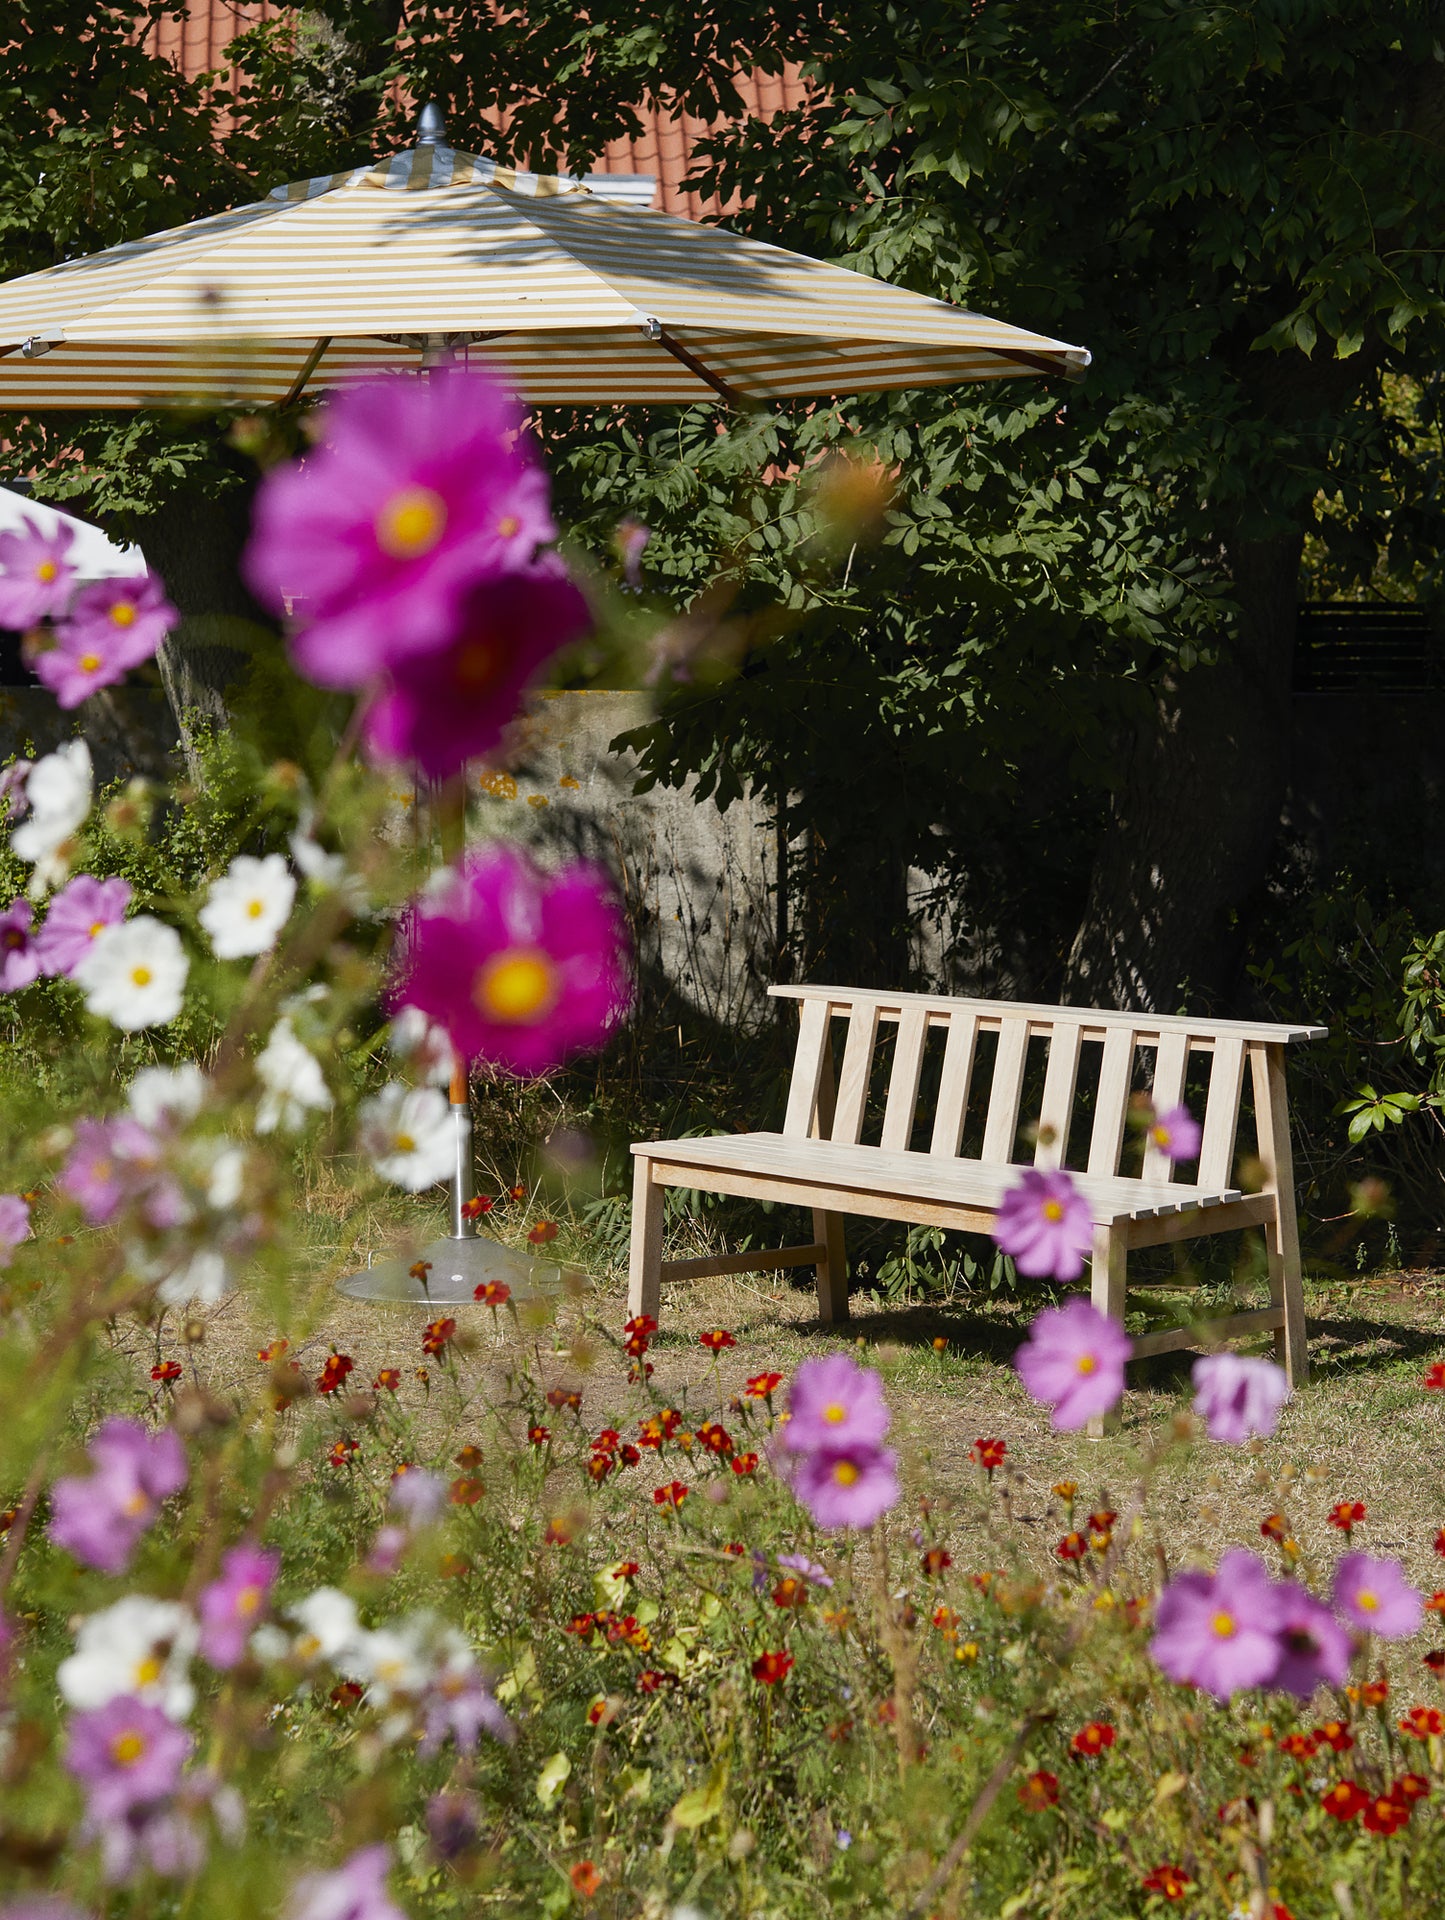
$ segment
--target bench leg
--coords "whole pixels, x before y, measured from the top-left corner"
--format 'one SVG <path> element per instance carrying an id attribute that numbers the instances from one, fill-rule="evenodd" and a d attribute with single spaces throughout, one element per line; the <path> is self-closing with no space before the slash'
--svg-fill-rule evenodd
<path id="1" fill-rule="evenodd" d="M 1292 1191 L 1278 1195 L 1278 1216 L 1264 1227 L 1271 1304 L 1284 1310 L 1284 1322 L 1274 1335 L 1276 1360 L 1284 1369 L 1292 1389 L 1309 1384 L 1309 1364 L 1297 1222 Z"/>
<path id="2" fill-rule="evenodd" d="M 844 1217 L 838 1213 L 814 1210 L 812 1215 L 814 1242 L 827 1250 L 815 1265 L 820 1321 L 827 1326 L 845 1321 L 849 1318 L 848 1277 Z"/>
<path id="3" fill-rule="evenodd" d="M 636 1156 L 630 1246 L 628 1303 L 630 1317 L 645 1314 L 659 1318 L 665 1189 L 652 1180 L 652 1162 L 644 1156 Z"/>
<path id="4" fill-rule="evenodd" d="M 1125 1310 L 1127 1277 L 1127 1246 L 1123 1232 L 1118 1229 L 1096 1224 L 1093 1230 L 1093 1244 L 1091 1268 L 1091 1302 L 1097 1310 L 1122 1324 Z M 1087 1425 L 1088 1438 L 1097 1439 L 1118 1427 L 1119 1413 L 1117 1408 L 1109 1414 L 1092 1418 Z"/>

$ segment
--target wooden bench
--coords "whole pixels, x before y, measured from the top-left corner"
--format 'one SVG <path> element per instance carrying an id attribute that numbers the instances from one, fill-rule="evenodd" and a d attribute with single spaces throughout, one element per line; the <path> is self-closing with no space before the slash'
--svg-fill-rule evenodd
<path id="1" fill-rule="evenodd" d="M 800 1003 L 800 1028 L 783 1130 L 636 1144 L 629 1291 L 630 1312 L 658 1315 L 662 1281 L 814 1265 L 823 1323 L 847 1319 L 848 1287 L 843 1216 L 855 1214 L 970 1231 L 990 1231 L 1002 1194 L 1017 1180 L 1021 1155 L 1039 1167 L 1069 1166 L 1093 1213 L 1091 1295 L 1099 1309 L 1123 1318 L 1128 1251 L 1244 1228 L 1264 1229 L 1271 1305 L 1135 1340 L 1136 1358 L 1270 1331 L 1293 1386 L 1306 1381 L 1308 1367 L 1285 1077 L 1285 1047 L 1325 1036 L 1326 1028 L 1222 1021 L 806 985 L 769 990 Z M 663 1260 L 664 1192 L 672 1186 L 793 1204 L 813 1212 L 810 1244 L 682 1260 Z M 1202 1111 L 1188 1084 L 1195 1060 L 1199 1079 L 1208 1066 L 1202 1145 L 1193 1180 L 1180 1179 L 1152 1142 L 1145 1142 L 1136 1172 L 1124 1173 L 1128 1110 L 1132 1094 L 1149 1091 L 1159 1112 L 1186 1103 Z M 1247 1190 L 1234 1183 L 1236 1138 L 1247 1073 L 1252 1093 L 1256 1146 Z M 1041 1087 L 1035 1127 L 1021 1134 L 1020 1112 L 1027 1085 Z M 1072 1124 L 1082 1101 L 1090 1109 L 1086 1152 Z M 847 1033 L 835 1076 L 833 1027 L 840 1020 Z"/>

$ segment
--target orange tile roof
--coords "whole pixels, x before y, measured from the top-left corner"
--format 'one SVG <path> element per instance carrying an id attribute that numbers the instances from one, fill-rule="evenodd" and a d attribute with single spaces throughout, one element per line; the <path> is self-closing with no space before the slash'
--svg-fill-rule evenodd
<path id="1" fill-rule="evenodd" d="M 635 140 L 621 139 L 610 142 L 596 164 L 599 172 L 652 174 L 658 177 L 657 203 L 663 210 L 693 218 L 720 211 L 718 202 L 682 188 L 695 144 L 708 130 L 708 123 L 688 115 L 677 116 L 642 108 L 643 133 Z M 167 18 L 151 30 L 150 43 L 156 51 L 173 60 L 188 77 L 224 68 L 223 49 L 240 33 L 287 10 L 283 0 L 191 0 L 184 18 Z M 796 68 L 789 67 L 781 76 L 740 75 L 737 86 L 749 112 L 765 119 L 803 102 L 807 90 Z"/>

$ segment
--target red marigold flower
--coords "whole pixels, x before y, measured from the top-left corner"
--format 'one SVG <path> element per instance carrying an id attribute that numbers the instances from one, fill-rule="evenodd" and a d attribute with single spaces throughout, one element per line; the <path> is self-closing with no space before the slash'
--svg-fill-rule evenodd
<path id="1" fill-rule="evenodd" d="M 617 1457 L 619 1464 L 623 1467 L 636 1466 L 640 1461 L 642 1456 L 638 1448 L 630 1443 L 624 1443 L 619 1449 Z"/>
<path id="2" fill-rule="evenodd" d="M 735 1337 L 724 1329 L 717 1328 L 704 1332 L 699 1337 L 699 1345 L 716 1354 L 726 1348 L 734 1347 L 737 1343 Z"/>
<path id="3" fill-rule="evenodd" d="M 543 1542 L 548 1545 L 567 1545 L 571 1543 L 575 1531 L 570 1515 L 554 1515 L 549 1518 L 544 1527 Z"/>
<path id="4" fill-rule="evenodd" d="M 382 1368 L 373 1381 L 373 1390 L 379 1392 L 384 1390 L 394 1394 L 398 1391 L 401 1377 L 398 1369 L 392 1368 Z"/>
<path id="5" fill-rule="evenodd" d="M 1431 1793 L 1430 1782 L 1422 1776 L 1413 1772 L 1406 1772 L 1400 1776 L 1390 1789 L 1390 1795 L 1399 1802 L 1408 1805 L 1429 1797 Z"/>
<path id="6" fill-rule="evenodd" d="M 257 1360 L 263 1364 L 268 1364 L 276 1360 L 289 1349 L 289 1341 L 284 1338 L 279 1338 L 258 1351 Z"/>
<path id="7" fill-rule="evenodd" d="M 772 1591 L 772 1599 L 775 1605 L 784 1608 L 801 1608 L 806 1605 L 808 1597 L 807 1583 L 792 1574 L 783 1577 Z"/>
<path id="8" fill-rule="evenodd" d="M 326 1361 L 316 1383 L 316 1389 L 320 1394 L 329 1395 L 337 1393 L 345 1383 L 346 1378 L 354 1369 L 355 1362 L 349 1356 L 333 1352 Z"/>
<path id="9" fill-rule="evenodd" d="M 597 1726 L 609 1724 L 616 1716 L 616 1708 L 606 1696 L 599 1695 L 590 1702 L 585 1716 L 590 1725 Z"/>
<path id="10" fill-rule="evenodd" d="M 1313 1733 L 1296 1731 L 1284 1736 L 1278 1743 L 1279 1751 L 1292 1758 L 1301 1759 L 1312 1758 L 1319 1751 L 1320 1739 Z"/>
<path id="11" fill-rule="evenodd" d="M 527 1436 L 529 1443 L 536 1447 L 544 1446 L 551 1438 L 550 1429 L 538 1423 L 534 1423 L 528 1426 Z"/>
<path id="12" fill-rule="evenodd" d="M 490 1197 L 476 1196 L 462 1203 L 461 1211 L 464 1218 L 472 1220 L 485 1215 L 493 1210 L 494 1202 Z"/>
<path id="13" fill-rule="evenodd" d="M 183 1370 L 179 1362 L 171 1360 L 154 1366 L 151 1370 L 151 1379 L 160 1383 L 168 1385 L 181 1377 Z"/>
<path id="14" fill-rule="evenodd" d="M 970 1458 L 990 1475 L 1001 1465 L 1007 1453 L 1006 1443 L 998 1438 L 977 1438 L 970 1450 Z"/>
<path id="15" fill-rule="evenodd" d="M 449 1497 L 451 1504 L 462 1505 L 474 1505 L 481 1499 L 485 1491 L 484 1482 L 473 1476 L 463 1475 L 457 1477 L 451 1484 Z"/>
<path id="16" fill-rule="evenodd" d="M 441 1557 L 438 1563 L 438 1575 L 443 1578 L 461 1578 L 472 1571 L 471 1563 L 466 1557 L 447 1551 Z"/>
<path id="17" fill-rule="evenodd" d="M 1146 1891 L 1159 1892 L 1166 1900 L 1175 1901 L 1183 1899 L 1192 1881 L 1191 1876 L 1179 1866 L 1165 1862 L 1152 1870 L 1143 1879 L 1141 1884 Z"/>
<path id="18" fill-rule="evenodd" d="M 331 1689 L 328 1697 L 332 1705 L 340 1710 L 345 1711 L 356 1705 L 363 1698 L 364 1688 L 355 1681 L 346 1680 L 340 1682 Z"/>
<path id="19" fill-rule="evenodd" d="M 1386 1837 L 1391 1836 L 1409 1822 L 1410 1807 L 1386 1795 L 1382 1795 L 1370 1800 L 1363 1809 L 1362 1823 L 1366 1830 Z"/>
<path id="20" fill-rule="evenodd" d="M 1327 1523 L 1348 1535 L 1356 1525 L 1364 1521 L 1366 1516 L 1366 1508 L 1364 1502 L 1343 1500 L 1335 1505 L 1326 1516 Z"/>
<path id="21" fill-rule="evenodd" d="M 1070 1743 L 1072 1753 L 1082 1757 L 1094 1757 L 1115 1744 L 1117 1736 L 1115 1727 L 1110 1723 L 1099 1721 L 1089 1721 L 1074 1734 Z"/>
<path id="22" fill-rule="evenodd" d="M 755 1680 L 766 1687 L 782 1683 L 795 1663 L 794 1658 L 789 1652 L 780 1650 L 763 1653 L 752 1662 L 751 1671 Z"/>
<path id="23" fill-rule="evenodd" d="M 1422 1657 L 1422 1662 L 1439 1678 L 1445 1674 L 1445 1649 L 1430 1649 Z"/>
<path id="24" fill-rule="evenodd" d="M 1083 1534 L 1072 1530 L 1059 1543 L 1055 1549 L 1056 1555 L 1067 1562 L 1081 1560 L 1088 1552 L 1088 1543 Z"/>
<path id="25" fill-rule="evenodd" d="M 432 1269 L 432 1262 L 419 1259 L 410 1266 L 408 1270 L 409 1276 L 425 1284 L 428 1276 Z"/>
<path id="26" fill-rule="evenodd" d="M 620 1435 L 617 1430 L 608 1427 L 601 1429 L 591 1443 L 591 1447 L 594 1452 L 615 1453 L 620 1445 Z"/>
<path id="27" fill-rule="evenodd" d="M 673 1676 L 656 1669 L 644 1669 L 638 1674 L 636 1683 L 639 1691 L 649 1695 L 658 1692 L 666 1685 L 673 1682 Z"/>
<path id="28" fill-rule="evenodd" d="M 567 1409 L 576 1412 L 580 1411 L 581 1401 L 580 1391 L 570 1390 L 560 1387 L 555 1387 L 546 1394 L 546 1403 L 556 1411 Z"/>
<path id="29" fill-rule="evenodd" d="M 527 1196 L 528 1189 L 522 1184 L 516 1184 L 509 1189 L 506 1197 L 514 1202 L 524 1200 Z"/>
<path id="30" fill-rule="evenodd" d="M 1342 1780 L 1337 1782 L 1322 1795 L 1320 1804 L 1326 1812 L 1342 1822 L 1353 1821 L 1369 1803 L 1369 1796 L 1354 1781 Z"/>
<path id="31" fill-rule="evenodd" d="M 926 1577 L 938 1577 L 947 1568 L 953 1564 L 951 1555 L 942 1547 L 933 1547 L 926 1550 L 921 1557 L 921 1570 Z"/>
<path id="32" fill-rule="evenodd" d="M 725 1545 L 722 1551 L 726 1557 L 742 1558 L 746 1556 L 747 1550 L 743 1543 L 731 1542 Z"/>
<path id="33" fill-rule="evenodd" d="M 655 1504 L 661 1507 L 677 1509 L 690 1492 L 686 1485 L 675 1479 L 669 1483 L 654 1489 L 652 1496 Z"/>
<path id="34" fill-rule="evenodd" d="M 511 1298 L 511 1290 L 508 1284 L 500 1282 L 487 1282 L 478 1286 L 474 1292 L 474 1297 L 483 1304 L 495 1310 L 506 1303 Z"/>
<path id="35" fill-rule="evenodd" d="M 584 1639 L 592 1632 L 598 1621 L 598 1615 L 592 1611 L 573 1615 L 572 1619 L 563 1629 L 565 1633 Z"/>
<path id="36" fill-rule="evenodd" d="M 1043 1811 L 1059 1802 L 1060 1792 L 1058 1777 L 1045 1769 L 1030 1774 L 1018 1788 L 1018 1800 L 1027 1811 L 1034 1812 Z"/>
<path id="37" fill-rule="evenodd" d="M 630 1335 L 624 1342 L 624 1352 L 634 1360 L 640 1360 L 645 1356 L 650 1343 L 645 1337 L 638 1335 Z"/>
<path id="38" fill-rule="evenodd" d="M 1329 1720 L 1315 1730 L 1319 1740 L 1338 1753 L 1349 1751 L 1355 1745 L 1354 1737 L 1346 1723 L 1338 1720 Z"/>
<path id="39" fill-rule="evenodd" d="M 1381 1707 L 1388 1698 L 1389 1690 L 1388 1682 L 1382 1678 L 1359 1685 L 1347 1685 L 1345 1690 L 1348 1698 L 1353 1702 L 1371 1708 Z"/>
<path id="40" fill-rule="evenodd" d="M 429 1370 L 424 1367 L 418 1367 L 414 1369 L 414 1377 L 420 1381 L 424 1386 L 429 1386 Z"/>
<path id="41" fill-rule="evenodd" d="M 624 1335 L 630 1338 L 649 1338 L 657 1332 L 659 1324 L 654 1316 L 644 1313 L 630 1318 L 624 1323 L 623 1330 Z"/>
<path id="42" fill-rule="evenodd" d="M 753 1450 L 732 1455 L 730 1463 L 733 1472 L 741 1477 L 754 1474 L 759 1464 L 759 1454 Z"/>
<path id="43" fill-rule="evenodd" d="M 1426 1389 L 1439 1390 L 1445 1389 L 1445 1362 L 1436 1362 L 1430 1366 L 1422 1379 L 1422 1384 Z"/>
<path id="44" fill-rule="evenodd" d="M 720 1423 L 710 1420 L 703 1423 L 697 1430 L 697 1436 L 707 1450 L 721 1456 L 725 1457 L 733 1452 L 734 1444 L 730 1434 Z"/>
<path id="45" fill-rule="evenodd" d="M 457 1324 L 454 1318 L 442 1318 L 429 1324 L 426 1329 L 422 1344 L 423 1352 L 433 1357 L 440 1357 L 456 1334 Z"/>
<path id="46" fill-rule="evenodd" d="M 596 1484 L 601 1484 L 613 1470 L 614 1464 L 613 1456 L 603 1453 L 592 1453 L 586 1470 L 590 1479 Z"/>
<path id="47" fill-rule="evenodd" d="M 549 1221 L 540 1221 L 531 1228 L 527 1236 L 529 1243 L 536 1245 L 548 1244 L 557 1238 L 559 1231 L 557 1223 Z"/>
<path id="48" fill-rule="evenodd" d="M 477 1467 L 482 1463 L 483 1457 L 481 1450 L 473 1444 L 469 1443 L 463 1446 L 454 1457 L 454 1463 L 463 1468 L 469 1470 Z"/>
<path id="49" fill-rule="evenodd" d="M 785 1377 L 783 1373 L 775 1371 L 766 1371 L 748 1378 L 745 1388 L 746 1395 L 756 1399 L 768 1400 L 782 1383 Z"/>
<path id="50" fill-rule="evenodd" d="M 1288 1525 L 1283 1515 L 1277 1511 L 1266 1516 L 1259 1529 L 1262 1537 L 1282 1544 L 1288 1536 Z"/>
<path id="51" fill-rule="evenodd" d="M 1408 1736 L 1423 1740 L 1445 1734 L 1445 1718 L 1439 1709 L 1432 1706 L 1417 1705 L 1410 1708 L 1405 1716 L 1398 1721 L 1399 1730 Z"/>
<path id="52" fill-rule="evenodd" d="M 354 1438 L 344 1437 L 334 1443 L 327 1456 L 329 1464 L 338 1467 L 350 1465 L 359 1448 L 359 1444 Z"/>
<path id="53" fill-rule="evenodd" d="M 589 1900 L 595 1896 L 602 1883 L 601 1873 L 591 1860 L 584 1860 L 575 1864 L 570 1870 L 570 1879 L 573 1887 L 580 1897 Z"/>
<path id="54" fill-rule="evenodd" d="M 1440 1613 L 1445 1613 L 1445 1590 L 1437 1590 L 1424 1602 L 1425 1610 Z"/>
<path id="55" fill-rule="evenodd" d="M 1434 1551 L 1445 1558 L 1445 1528 L 1441 1528 L 1437 1533 L 1433 1543 Z"/>
<path id="56" fill-rule="evenodd" d="M 1088 1514 L 1087 1526 L 1092 1534 L 1110 1535 L 1118 1516 L 1116 1510 L 1101 1510 Z"/>
<path id="57" fill-rule="evenodd" d="M 639 1383 L 644 1382 L 652 1377 L 655 1370 L 653 1365 L 648 1362 L 641 1362 L 630 1367 L 628 1371 L 628 1380 L 632 1383 Z"/>

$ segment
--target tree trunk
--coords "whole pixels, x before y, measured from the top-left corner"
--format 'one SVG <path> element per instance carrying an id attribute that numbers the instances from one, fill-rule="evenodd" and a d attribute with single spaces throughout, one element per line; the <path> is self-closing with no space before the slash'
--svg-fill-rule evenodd
<path id="1" fill-rule="evenodd" d="M 1184 1005 L 1224 1012 L 1233 992 L 1251 904 L 1264 885 L 1288 783 L 1291 736 L 1291 678 L 1301 537 L 1289 534 L 1265 541 L 1237 540 L 1229 552 L 1240 616 L 1216 666 L 1172 674 L 1129 748 L 1107 835 L 1095 859 L 1088 902 L 1068 963 L 1064 999 L 1069 1002 L 1164 1012 Z"/>

